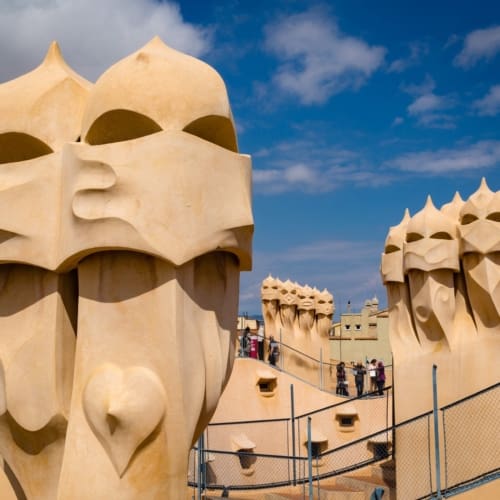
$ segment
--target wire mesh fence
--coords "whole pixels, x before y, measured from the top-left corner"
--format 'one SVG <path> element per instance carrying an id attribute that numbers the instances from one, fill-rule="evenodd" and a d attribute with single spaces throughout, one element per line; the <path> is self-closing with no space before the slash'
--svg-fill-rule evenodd
<path id="1" fill-rule="evenodd" d="M 396 479 L 398 498 L 411 499 L 417 499 L 435 490 L 435 483 L 433 455 L 434 451 L 433 444 L 432 411 L 397 425 L 394 430 L 396 466 Z"/>
<path id="2" fill-rule="evenodd" d="M 383 429 L 385 430 L 355 440 L 344 445 L 315 455 L 315 447 L 312 448 L 312 452 L 313 480 L 315 480 L 346 473 L 376 462 L 387 459 L 392 455 L 392 429 Z M 301 479 L 308 480 L 308 476 Z"/>
<path id="3" fill-rule="evenodd" d="M 205 431 L 203 439 L 203 452 L 192 450 L 190 457 L 189 475 L 188 482 L 193 486 L 202 480 L 204 487 L 211 489 L 256 489 L 296 484 L 309 481 L 308 462 L 308 419 L 312 422 L 313 433 L 311 438 L 313 451 L 311 458 L 314 477 L 326 477 L 337 474 L 341 469 L 352 468 L 386 458 L 391 451 L 391 438 L 387 428 L 392 424 L 392 387 L 384 388 L 383 396 L 377 395 L 346 399 L 340 402 L 296 417 L 292 414 L 290 418 L 266 420 L 211 423 Z M 361 421 L 357 415 L 369 406 L 371 418 Z M 347 445 L 346 441 L 358 440 Z M 202 466 L 200 470 L 200 454 Z M 342 463 L 349 464 L 340 467 Z"/>
<path id="4" fill-rule="evenodd" d="M 288 455 L 292 454 L 291 434 L 291 421 L 288 417 L 283 419 L 271 419 L 251 421 L 241 421 L 217 423 L 211 423 L 207 428 L 205 432 L 205 446 L 210 449 L 217 450 L 225 450 L 237 452 L 241 450 L 255 449 L 262 453 L 277 455 Z"/>
<path id="5" fill-rule="evenodd" d="M 198 484 L 198 478 L 202 479 L 205 489 L 222 489 L 235 490 L 256 489 L 289 485 L 293 483 L 293 464 L 299 460 L 289 456 L 270 455 L 245 451 L 231 452 L 211 450 L 205 450 L 205 461 L 200 469 L 197 465 L 197 452 L 193 450 L 190 465 L 193 481 L 189 481 L 190 485 L 194 486 Z"/>
<path id="6" fill-rule="evenodd" d="M 478 479 L 486 473 L 499 473 L 500 469 L 500 382 L 474 395 L 442 408 L 442 415 L 444 458 L 444 490 L 456 488 Z"/>
<path id="7" fill-rule="evenodd" d="M 208 489 L 247 490 L 298 484 L 340 475 L 393 457 L 396 463 L 395 480 L 398 499 L 434 499 L 438 490 L 446 496 L 489 480 L 500 478 L 500 383 L 442 408 L 438 428 L 441 469 L 437 470 L 433 411 L 395 425 L 391 421 L 392 388 L 386 388 L 383 397 L 350 400 L 289 419 L 278 419 L 265 421 L 224 423 L 209 426 L 203 449 L 192 449 L 190 456 L 188 483 L 193 487 L 201 486 Z M 236 439 L 232 451 L 223 451 L 214 447 L 222 437 L 235 434 L 232 428 L 256 437 L 260 434 L 277 436 L 282 443 L 279 453 L 261 452 L 273 448 L 272 440 L 262 441 L 253 449 L 243 447 L 252 444 L 245 436 Z M 380 413 L 372 426 L 356 427 L 356 404 L 373 404 L 373 411 Z M 336 428 L 343 437 L 339 440 L 331 440 L 316 430 L 327 424 Z M 272 432 L 259 432 L 259 426 L 272 426 Z M 309 437 L 311 453 L 307 453 Z"/>
<path id="8" fill-rule="evenodd" d="M 323 451 L 336 448 L 343 445 L 348 441 L 361 438 L 388 428 L 392 425 L 392 387 L 383 388 L 382 397 L 377 393 L 349 399 L 314 411 L 299 415 L 295 419 L 296 427 L 296 448 L 298 456 L 307 456 L 307 420 L 311 417 L 312 439 L 314 447 Z M 360 415 L 369 415 L 369 418 L 360 418 Z M 332 429 L 326 434 L 325 429 Z"/>

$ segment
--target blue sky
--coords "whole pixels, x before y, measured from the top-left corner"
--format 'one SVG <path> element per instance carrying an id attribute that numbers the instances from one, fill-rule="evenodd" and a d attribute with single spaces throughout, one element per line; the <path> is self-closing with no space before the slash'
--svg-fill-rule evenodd
<path id="1" fill-rule="evenodd" d="M 500 189 L 500 1 L 430 1 L 348 0 L 324 2 L 284 1 L 204 1 L 160 2 L 149 0 L 10 0 L 0 6 L 0 81 L 8 80 L 37 66 L 52 39 L 58 40 L 68 64 L 93 81 L 107 66 L 137 49 L 158 33 L 167 44 L 203 59 L 215 67 L 225 79 L 239 133 L 240 150 L 253 156 L 254 180 L 254 270 L 241 278 L 240 312 L 260 313 L 260 283 L 268 274 L 333 292 L 338 312 L 344 312 L 349 299 L 356 309 L 375 294 L 384 306 L 386 299 L 377 268 L 388 227 L 398 223 L 407 207 L 413 215 L 422 208 L 429 193 L 438 207 L 449 201 L 458 190 L 464 198 L 473 193 L 484 175 L 491 189 Z"/>

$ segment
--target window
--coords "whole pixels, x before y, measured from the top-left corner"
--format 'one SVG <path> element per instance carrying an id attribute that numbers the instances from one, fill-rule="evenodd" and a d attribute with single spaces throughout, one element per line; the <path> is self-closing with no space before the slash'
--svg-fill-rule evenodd
<path id="1" fill-rule="evenodd" d="M 242 469 L 247 471 L 251 470 L 257 459 L 254 455 L 254 449 L 239 449 L 237 452 L 240 464 Z"/>
<path id="2" fill-rule="evenodd" d="M 335 415 L 335 419 L 338 431 L 344 433 L 349 432 L 355 432 L 357 427 L 358 427 L 359 417 L 355 406 L 351 404 L 346 404 L 338 408 Z"/>
<path id="3" fill-rule="evenodd" d="M 276 375 L 269 371 L 265 370 L 257 370 L 257 382 L 256 386 L 258 386 L 259 394 L 264 397 L 273 397 L 276 393 L 278 383 Z"/>
<path id="4" fill-rule="evenodd" d="M 311 450 L 312 458 L 317 459 L 322 453 L 326 451 L 328 446 L 328 442 L 326 441 L 322 441 L 324 442 L 311 442 Z"/>
<path id="5" fill-rule="evenodd" d="M 350 324 L 345 324 L 344 327 L 345 330 L 350 330 L 351 326 Z"/>
<path id="6" fill-rule="evenodd" d="M 354 425 L 353 418 L 352 416 L 341 416 L 339 420 L 339 422 L 340 426 L 345 427 L 349 427 Z"/>
<path id="7" fill-rule="evenodd" d="M 361 324 L 357 324 L 356 323 L 355 328 L 356 331 L 360 331 L 361 329 Z"/>

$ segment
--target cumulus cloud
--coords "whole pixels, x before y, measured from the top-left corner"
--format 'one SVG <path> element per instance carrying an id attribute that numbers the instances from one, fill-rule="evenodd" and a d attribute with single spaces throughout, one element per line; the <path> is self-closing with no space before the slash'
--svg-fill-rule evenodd
<path id="1" fill-rule="evenodd" d="M 429 49 L 428 45 L 421 42 L 416 41 L 409 44 L 409 49 L 410 53 L 406 58 L 402 58 L 392 61 L 387 70 L 390 73 L 400 73 L 411 67 L 418 65 L 420 62 L 422 57 L 428 53 Z"/>
<path id="2" fill-rule="evenodd" d="M 395 117 L 392 123 L 392 126 L 396 126 L 401 125 L 404 121 L 404 119 L 402 117 L 398 116 L 399 117 Z"/>
<path id="3" fill-rule="evenodd" d="M 469 33 L 465 38 L 463 47 L 460 53 L 455 57 L 454 62 L 455 65 L 466 69 L 474 65 L 481 60 L 489 60 L 496 56 L 500 51 L 500 24 L 489 28 L 476 30 Z"/>
<path id="4" fill-rule="evenodd" d="M 256 152 L 253 156 L 253 180 L 256 192 L 260 194 L 276 194 L 288 192 L 323 193 L 333 191 L 346 185 L 355 186 L 372 187 L 389 184 L 393 179 L 391 173 L 376 171 L 364 161 L 358 153 L 326 144 L 321 144 L 320 139 L 279 143 L 271 148 Z"/>
<path id="5" fill-rule="evenodd" d="M 283 18 L 276 23 L 266 26 L 265 31 L 266 38 L 265 45 L 268 51 L 276 56 L 281 62 L 273 81 L 280 89 L 297 96 L 305 104 L 317 104 L 325 102 L 333 95 L 348 89 L 356 89 L 363 85 L 373 72 L 381 66 L 386 50 L 379 46 L 371 46 L 362 40 L 342 33 L 333 19 L 322 9 L 315 9 Z"/>
<path id="6" fill-rule="evenodd" d="M 0 3 L 0 81 L 5 81 L 31 70 L 40 63 L 51 41 L 58 40 L 65 58 L 74 69 L 90 80 L 94 80 L 111 64 L 138 49 L 157 34 L 170 46 L 196 56 L 206 54 L 211 48 L 211 33 L 208 29 L 187 23 L 183 19 L 178 4 L 171 2 L 158 2 L 154 0 L 63 0 L 14 0 Z"/>
<path id="7" fill-rule="evenodd" d="M 402 89 L 414 97 L 414 101 L 408 106 L 407 111 L 409 116 L 417 119 L 417 123 L 422 126 L 432 128 L 455 128 L 455 117 L 442 111 L 453 108 L 455 104 L 454 100 L 450 96 L 438 95 L 434 93 L 435 83 L 428 74 L 422 84 L 402 86 Z"/>
<path id="8" fill-rule="evenodd" d="M 473 102 L 473 107 L 479 115 L 484 116 L 494 116 L 500 113 L 500 85 L 495 85 L 490 88 L 488 93 L 481 99 L 477 100 Z"/>
<path id="9" fill-rule="evenodd" d="M 262 280 L 270 274 L 283 280 L 289 279 L 321 289 L 326 288 L 333 294 L 337 309 L 336 316 L 342 311 L 349 299 L 354 309 L 360 309 L 365 300 L 376 295 L 381 301 L 380 307 L 384 307 L 385 292 L 380 280 L 379 267 L 380 253 L 372 250 L 376 248 L 383 249 L 383 241 L 320 239 L 300 245 L 290 245 L 285 253 L 281 248 L 277 251 L 254 252 L 253 272 L 242 274 L 240 288 L 240 311 L 260 312 L 260 292 Z M 349 273 L 344 272 L 349 269 Z"/>
<path id="10" fill-rule="evenodd" d="M 389 166 L 405 171 L 419 174 L 434 175 L 447 175 L 451 173 L 456 173 L 472 171 L 479 169 L 492 168 L 500 166 L 500 141 L 490 140 L 492 141 L 480 141 L 470 145 L 458 147 L 453 149 L 449 148 L 445 148 L 434 151 L 425 151 L 403 154 L 388 162 Z"/>

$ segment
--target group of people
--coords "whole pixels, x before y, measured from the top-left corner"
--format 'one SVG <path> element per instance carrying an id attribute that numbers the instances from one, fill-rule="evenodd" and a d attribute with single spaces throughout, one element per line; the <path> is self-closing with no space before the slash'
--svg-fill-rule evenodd
<path id="1" fill-rule="evenodd" d="M 367 365 L 366 369 L 362 362 L 353 363 L 353 367 L 354 379 L 358 397 L 362 397 L 364 390 L 364 383 L 366 374 L 368 373 L 370 382 L 370 393 L 377 393 L 382 396 L 386 378 L 384 363 L 380 360 L 372 359 Z M 341 361 L 336 368 L 336 380 L 337 378 L 336 391 L 337 395 L 349 396 L 348 385 L 345 366 L 345 363 Z"/>
<path id="2" fill-rule="evenodd" d="M 256 335 L 251 335 L 250 329 L 247 325 L 240 339 L 240 351 L 239 353 L 240 357 L 250 357 L 255 359 L 264 360 L 264 351 L 265 337 L 263 325 L 258 326 L 258 330 Z M 268 352 L 267 360 L 272 365 L 276 366 L 278 363 L 280 353 L 279 344 L 272 335 L 269 339 Z"/>
<path id="3" fill-rule="evenodd" d="M 362 362 L 353 363 L 352 366 L 357 394 L 358 398 L 362 396 L 364 392 L 364 384 L 366 375 L 368 374 L 370 386 L 369 393 L 374 394 L 383 395 L 386 378 L 384 362 L 381 360 L 372 359 L 365 367 Z M 264 361 L 265 340 L 264 327 L 257 322 L 258 330 L 256 335 L 251 335 L 250 328 L 246 327 L 240 339 L 240 357 L 250 357 Z M 349 396 L 348 384 L 345 363 L 342 361 L 336 365 L 336 395 Z M 272 366 L 277 366 L 280 354 L 280 346 L 278 340 L 277 342 L 272 335 L 269 339 L 267 356 L 267 360 Z"/>

